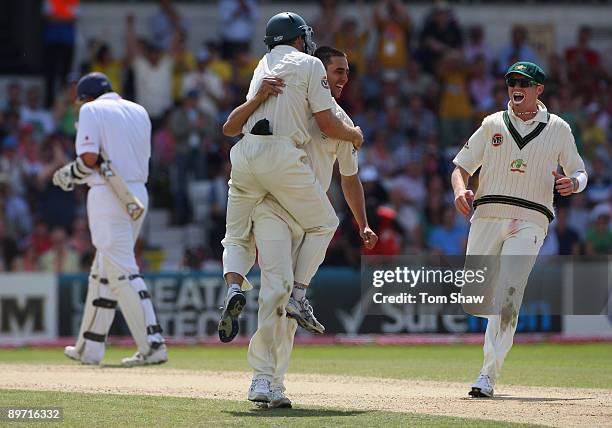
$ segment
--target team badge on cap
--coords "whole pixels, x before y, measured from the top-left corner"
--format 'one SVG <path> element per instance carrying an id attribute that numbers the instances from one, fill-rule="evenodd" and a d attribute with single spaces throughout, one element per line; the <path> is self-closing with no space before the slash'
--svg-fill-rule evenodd
<path id="1" fill-rule="evenodd" d="M 497 133 L 493 135 L 491 142 L 494 147 L 496 147 L 500 146 L 503 142 L 503 138 L 502 134 L 498 133 Z"/>

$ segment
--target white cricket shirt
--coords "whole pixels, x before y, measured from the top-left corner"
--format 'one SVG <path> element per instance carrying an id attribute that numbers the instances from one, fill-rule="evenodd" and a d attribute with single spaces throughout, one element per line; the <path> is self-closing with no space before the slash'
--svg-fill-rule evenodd
<path id="1" fill-rule="evenodd" d="M 151 151 L 151 123 L 146 110 L 138 104 L 123 99 L 117 94 L 112 92 L 103 95 L 94 100 L 83 105 L 80 109 L 78 127 L 76 138 L 76 154 L 80 155 L 87 152 L 99 153 L 102 148 L 113 164 L 117 173 L 127 182 L 147 183 L 148 168 Z M 97 172 L 86 178 L 86 183 L 91 186 L 106 183 Z"/>
<path id="2" fill-rule="evenodd" d="M 330 185 L 332 177 L 334 164 L 337 158 L 340 173 L 345 176 L 351 176 L 357 174 L 358 170 L 358 155 L 352 144 L 348 142 L 330 138 L 321 132 L 313 116 L 310 121 L 309 131 L 312 139 L 310 143 L 305 145 L 304 149 L 307 153 L 313 170 L 323 189 L 327 191 Z M 353 126 L 353 122 L 343 109 L 334 101 L 332 111 L 337 117 L 349 126 Z"/>
<path id="3" fill-rule="evenodd" d="M 282 79 L 286 86 L 282 88 L 283 93 L 276 96 L 271 96 L 257 108 L 247 121 L 243 129 L 243 134 L 249 134 L 255 123 L 264 118 L 269 121 L 272 133 L 277 136 L 285 136 L 290 138 L 299 146 L 306 143 L 311 139 L 308 130 L 311 114 L 333 108 L 334 102 L 327 80 L 325 68 L 319 59 L 299 51 L 294 47 L 286 45 L 280 45 L 275 47 L 261 59 L 254 72 L 246 99 L 249 100 L 255 96 L 264 77 L 277 77 Z"/>

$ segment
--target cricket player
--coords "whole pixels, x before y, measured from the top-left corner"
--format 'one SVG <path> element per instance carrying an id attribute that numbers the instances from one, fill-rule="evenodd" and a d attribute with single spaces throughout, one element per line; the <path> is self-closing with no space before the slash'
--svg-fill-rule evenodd
<path id="1" fill-rule="evenodd" d="M 65 355 L 86 364 L 99 364 L 104 355 L 106 338 L 114 317 L 117 304 L 120 308 L 138 348 L 135 356 L 121 360 L 124 366 L 131 366 L 163 363 L 167 361 L 167 351 L 146 284 L 139 272 L 134 253 L 134 246 L 145 216 L 141 214 L 135 222 L 128 212 L 128 207 L 121 201 L 111 183 L 100 175 L 98 166 L 104 156 L 112 163 L 115 176 L 122 179 L 129 194 L 146 208 L 148 197 L 146 186 L 150 154 L 151 124 L 148 114 L 142 106 L 123 99 L 113 91 L 109 80 L 103 73 L 90 73 L 81 78 L 77 85 L 77 99 L 81 103 L 76 140 L 76 160 L 59 169 L 54 175 L 53 183 L 66 191 L 74 190 L 74 185 L 84 183 L 90 186 L 87 199 L 88 220 L 96 255 L 91 269 L 83 317 L 76 346 L 65 347 Z M 106 162 L 102 167 L 109 167 L 110 163 Z"/>
<path id="2" fill-rule="evenodd" d="M 290 287 L 293 279 L 295 264 L 304 233 L 300 226 L 272 195 L 267 195 L 262 202 L 256 206 L 252 216 L 254 241 L 250 241 L 251 251 L 246 258 L 232 260 L 229 266 L 244 277 L 253 265 L 256 244 L 261 272 L 261 288 L 259 296 L 258 328 L 251 340 L 248 353 L 248 360 L 253 370 L 253 380 L 248 393 L 248 400 L 263 403 L 269 403 L 269 407 L 291 407 L 291 401 L 285 396 L 284 377 L 288 366 L 297 325 L 294 319 L 287 317 L 292 300 L 304 298 L 305 290 Z M 359 227 L 359 232 L 366 248 L 374 248 L 379 237 L 370 229 L 367 221 L 363 188 L 358 176 L 358 163 L 357 152 L 350 144 L 329 138 L 319 128 L 313 117 L 308 126 L 312 141 L 304 147 L 318 180 L 327 192 L 330 185 L 334 164 L 338 162 L 344 196 Z M 345 53 L 330 47 L 319 47 L 314 54 L 326 66 L 326 74 L 334 99 L 339 98 L 343 88 L 348 81 L 349 66 Z M 284 83 L 275 77 L 263 81 L 256 98 L 262 102 L 269 96 L 280 96 Z M 351 127 L 354 123 L 334 100 L 333 113 Z M 226 125 L 240 129 L 242 124 L 231 114 Z"/>
<path id="3" fill-rule="evenodd" d="M 499 256 L 499 265 L 491 281 L 494 292 L 490 302 L 498 309 L 484 313 L 465 304 L 464 309 L 472 314 L 486 317 L 488 321 L 485 335 L 483 367 L 469 394 L 473 397 L 492 397 L 496 380 L 506 356 L 512 345 L 525 286 L 547 232 L 548 225 L 553 219 L 553 193 L 555 188 L 563 197 L 583 191 L 588 183 L 584 163 L 578 153 L 569 125 L 555 114 L 551 114 L 538 98 L 543 93 L 546 75 L 540 66 L 530 62 L 517 62 L 509 67 L 505 76 L 509 99 L 508 109 L 488 116 L 453 160 L 456 166 L 451 177 L 457 211 L 468 216 L 473 201 L 474 210 L 467 245 L 467 255 Z M 476 195 L 467 188 L 468 178 L 481 167 Z M 559 164 L 564 173 L 557 172 Z"/>
<path id="4" fill-rule="evenodd" d="M 229 186 L 223 261 L 228 292 L 219 324 L 219 337 L 222 342 L 229 342 L 238 334 L 238 318 L 246 301 L 242 291 L 251 287 L 241 274 L 228 269 L 228 264 L 250 250 L 249 240 L 254 207 L 270 193 L 296 220 L 305 232 L 304 240 L 297 255 L 295 281 L 299 287 L 305 288 L 323 260 L 328 245 L 338 224 L 335 212 L 321 185 L 306 160 L 303 148 L 311 139 L 308 129 L 309 119 L 313 117 L 320 129 L 330 138 L 346 141 L 358 149 L 364 140 L 359 127 L 349 126 L 333 113 L 334 102 L 322 61 L 308 54 L 314 51 L 315 45 L 312 39 L 312 30 L 298 14 L 285 11 L 272 17 L 267 24 L 265 42 L 270 50 L 260 61 L 254 72 L 245 103 L 232 113 L 237 120 L 230 122 L 244 124 L 238 129 L 223 126 L 226 135 L 243 134 L 243 138 L 230 150 L 232 168 Z M 283 92 L 260 103 L 255 97 L 263 78 L 276 77 L 284 81 Z M 306 299 L 296 302 L 296 317 L 315 329 L 314 315 Z"/>

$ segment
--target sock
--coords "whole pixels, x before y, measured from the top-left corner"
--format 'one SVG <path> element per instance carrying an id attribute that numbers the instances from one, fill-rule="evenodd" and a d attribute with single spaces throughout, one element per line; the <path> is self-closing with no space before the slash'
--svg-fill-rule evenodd
<path id="1" fill-rule="evenodd" d="M 236 284 L 230 284 L 228 288 L 228 294 L 231 292 L 241 292 L 241 288 L 240 285 Z"/>
<path id="2" fill-rule="evenodd" d="M 297 300 L 301 300 L 305 297 L 307 288 L 308 287 L 304 285 L 299 283 L 294 283 L 294 285 L 292 293 L 292 297 Z"/>

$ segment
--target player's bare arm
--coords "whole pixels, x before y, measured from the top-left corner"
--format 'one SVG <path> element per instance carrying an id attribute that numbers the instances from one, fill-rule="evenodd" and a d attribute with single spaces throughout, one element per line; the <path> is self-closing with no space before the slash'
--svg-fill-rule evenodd
<path id="1" fill-rule="evenodd" d="M 457 165 L 451 176 L 451 184 L 453 188 L 455 201 L 454 201 L 456 209 L 464 216 L 468 216 L 471 210 L 471 204 L 474 198 L 474 194 L 472 191 L 467 189 L 469 174 L 466 170 L 458 166 Z"/>
<path id="2" fill-rule="evenodd" d="M 230 137 L 234 137 L 241 134 L 244 125 L 256 109 L 270 96 L 277 96 L 282 93 L 282 89 L 285 85 L 282 79 L 274 77 L 265 77 L 262 81 L 258 91 L 254 97 L 234 109 L 229 115 L 227 120 L 223 126 L 223 134 Z"/>
<path id="3" fill-rule="evenodd" d="M 376 245 L 378 238 L 374 231 L 369 227 L 366 214 L 364 193 L 362 184 L 357 173 L 356 175 L 348 176 L 341 175 L 341 184 L 344 197 L 359 227 L 359 233 L 367 249 L 371 249 Z"/>
<path id="4" fill-rule="evenodd" d="M 361 129 L 357 126 L 353 127 L 346 124 L 344 122 L 334 115 L 330 108 L 316 113 L 314 115 L 315 120 L 321 131 L 330 138 L 340 140 L 351 142 L 358 151 L 363 143 L 363 135 Z"/>

